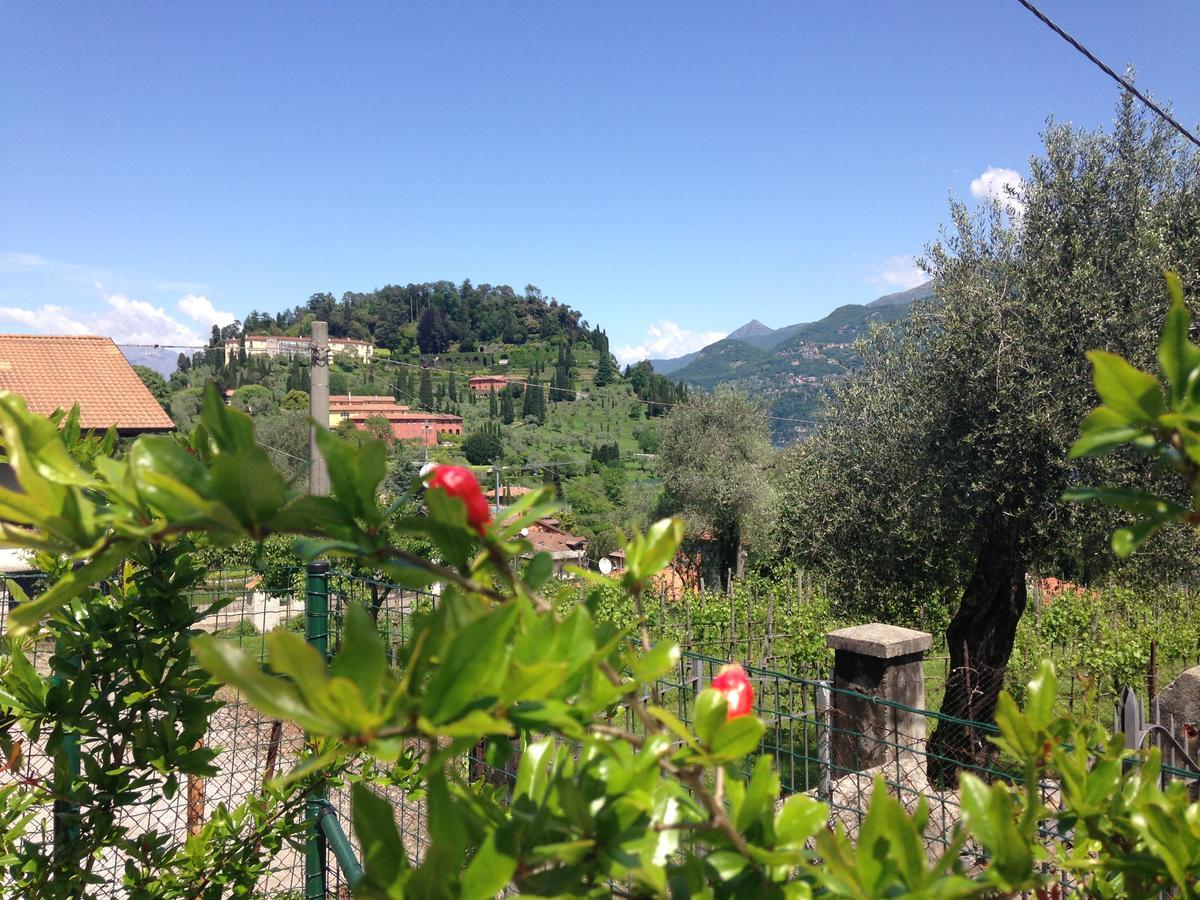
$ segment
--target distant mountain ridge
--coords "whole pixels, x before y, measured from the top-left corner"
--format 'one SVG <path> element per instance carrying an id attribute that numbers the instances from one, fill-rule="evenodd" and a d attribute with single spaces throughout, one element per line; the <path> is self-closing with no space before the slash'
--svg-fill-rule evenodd
<path id="1" fill-rule="evenodd" d="M 117 345 L 130 364 L 146 366 L 160 373 L 165 377 L 169 377 L 176 370 L 179 353 L 178 349 L 167 349 L 159 347 L 147 347 L 124 345 Z"/>
<path id="2" fill-rule="evenodd" d="M 819 414 L 820 397 L 828 380 L 846 373 L 858 363 L 852 344 L 874 324 L 890 324 L 906 317 L 911 304 L 934 294 L 932 281 L 908 290 L 885 295 L 865 304 L 845 304 L 816 322 L 798 323 L 773 330 L 755 318 L 733 331 L 728 336 L 693 353 L 670 360 L 651 360 L 655 371 L 706 390 L 728 383 L 753 396 L 767 399 L 774 417 L 773 436 L 783 444 L 802 435 L 808 420 Z"/>
<path id="3" fill-rule="evenodd" d="M 781 345 L 786 340 L 799 332 L 812 335 L 826 333 L 829 329 L 821 327 L 837 317 L 843 325 L 856 316 L 848 310 L 875 309 L 892 306 L 905 306 L 932 295 L 934 289 L 932 280 L 910 289 L 881 296 L 865 304 L 848 304 L 835 310 L 823 319 L 813 323 L 798 323 L 773 329 L 755 318 L 729 333 L 725 338 L 700 350 L 675 358 L 650 360 L 655 372 L 662 374 L 676 373 L 694 362 L 711 347 L 728 340 L 741 341 L 759 349 L 768 350 Z"/>
<path id="4" fill-rule="evenodd" d="M 870 307 L 876 307 L 894 305 L 906 305 L 933 295 L 934 285 L 932 281 L 927 282 L 905 291 L 884 295 L 866 305 Z"/>

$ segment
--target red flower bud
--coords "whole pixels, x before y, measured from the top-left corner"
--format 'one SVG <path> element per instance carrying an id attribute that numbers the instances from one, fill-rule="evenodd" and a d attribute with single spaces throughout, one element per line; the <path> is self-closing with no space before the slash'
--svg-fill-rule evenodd
<path id="1" fill-rule="evenodd" d="M 720 668 L 711 683 L 711 687 L 724 695 L 727 705 L 727 720 L 751 714 L 754 698 L 753 687 L 744 669 L 740 663 L 735 662 Z"/>
<path id="2" fill-rule="evenodd" d="M 471 470 L 464 466 L 440 465 L 434 468 L 427 482 L 428 488 L 441 490 L 449 496 L 462 500 L 466 506 L 468 524 L 482 535 L 484 528 L 491 520 L 490 507 L 482 492 L 478 482 Z"/>

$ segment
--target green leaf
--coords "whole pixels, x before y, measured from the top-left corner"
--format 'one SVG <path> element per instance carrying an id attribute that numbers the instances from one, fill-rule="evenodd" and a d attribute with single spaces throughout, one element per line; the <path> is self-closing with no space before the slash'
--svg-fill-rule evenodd
<path id="1" fill-rule="evenodd" d="M 1195 896 L 1192 892 L 1195 885 L 1195 868 L 1189 865 L 1194 849 L 1191 838 L 1181 826 L 1178 815 L 1174 810 L 1164 809 L 1161 803 L 1147 803 L 1130 816 L 1131 823 L 1154 854 L 1165 866 L 1176 886 L 1184 897 Z"/>
<path id="2" fill-rule="evenodd" d="M 205 634 L 192 638 L 191 645 L 198 663 L 219 681 L 238 689 L 248 701 L 268 717 L 295 722 L 313 734 L 323 735 L 334 734 L 339 730 L 336 722 L 314 711 L 302 698 L 294 685 L 285 680 L 265 674 L 257 662 L 229 641 Z"/>
<path id="3" fill-rule="evenodd" d="M 793 794 L 786 799 L 776 816 L 774 827 L 777 845 L 802 845 L 827 824 L 829 813 L 826 805 L 804 794 Z"/>
<path id="4" fill-rule="evenodd" d="M 763 754 L 756 761 L 752 775 L 740 802 L 734 812 L 734 825 L 741 832 L 747 832 L 753 827 L 769 823 L 773 825 L 774 815 L 774 804 L 779 792 L 780 782 L 771 757 Z"/>
<path id="5" fill-rule="evenodd" d="M 466 626 L 450 643 L 445 659 L 433 673 L 422 698 L 422 712 L 433 724 L 442 724 L 450 721 L 482 698 L 494 698 L 502 673 L 501 666 L 507 651 L 507 640 L 515 622 L 517 609 L 515 604 L 509 603 L 498 607 Z"/>
<path id="6" fill-rule="evenodd" d="M 325 658 L 299 634 L 284 630 L 276 630 L 268 634 L 265 640 L 270 667 L 275 672 L 290 677 L 309 706 L 322 712 L 334 721 L 339 721 L 339 705 L 333 701 L 329 694 Z"/>
<path id="7" fill-rule="evenodd" d="M 383 519 L 377 500 L 379 486 L 386 474 L 387 463 L 385 442 L 378 440 L 367 441 L 360 447 L 354 447 L 340 437 L 324 428 L 318 428 L 315 435 L 318 447 L 327 464 L 332 489 L 337 500 L 347 508 L 355 519 L 359 519 L 369 526 L 377 526 Z"/>
<path id="8" fill-rule="evenodd" d="M 9 612 L 8 629 L 14 635 L 26 634 L 44 616 L 56 610 L 73 598 L 85 592 L 94 584 L 105 579 L 119 567 L 128 549 L 123 542 L 110 547 L 85 565 L 63 575 L 48 589 L 35 599 L 17 606 Z"/>
<path id="9" fill-rule="evenodd" d="M 343 628 L 342 645 L 331 666 L 331 675 L 347 678 L 357 685 L 369 708 L 375 708 L 378 701 L 379 688 L 387 664 L 384 641 L 369 613 L 361 605 L 352 604 L 347 611 Z"/>
<path id="10" fill-rule="evenodd" d="M 1031 727 L 1036 730 L 1045 731 L 1054 719 L 1054 710 L 1058 692 L 1058 684 L 1054 664 L 1050 659 L 1043 659 L 1033 678 L 1027 684 L 1024 713 Z"/>
<path id="11" fill-rule="evenodd" d="M 1152 427 L 1156 424 L 1158 417 L 1166 412 L 1161 384 L 1154 376 L 1138 370 L 1118 355 L 1105 351 L 1094 350 L 1086 353 L 1093 365 L 1095 388 L 1106 406 L 1127 418 L 1134 425 Z"/>
<path id="12" fill-rule="evenodd" d="M 680 720 L 672 713 L 660 707 L 654 706 L 648 706 L 647 711 L 650 715 L 663 724 L 672 735 L 692 747 L 698 749 L 695 739 Z"/>
<path id="13" fill-rule="evenodd" d="M 652 525 L 644 535 L 637 535 L 625 546 L 626 558 L 626 572 L 624 579 L 627 584 L 638 585 L 661 571 L 674 557 L 683 538 L 683 523 L 681 518 L 661 519 Z"/>
<path id="14" fill-rule="evenodd" d="M 235 454 L 223 453 L 216 457 L 211 467 L 211 484 L 214 497 L 226 505 L 243 525 L 252 530 L 259 530 L 275 516 L 284 504 L 286 489 L 284 479 L 271 461 L 266 451 L 256 445 Z"/>
<path id="15" fill-rule="evenodd" d="M 998 782 L 990 789 L 976 776 L 965 772 L 960 774 L 961 806 L 965 820 L 972 833 L 988 852 L 991 858 L 990 878 L 997 887 L 1005 891 L 1017 890 L 1031 878 L 1034 861 L 1030 842 L 1023 837 L 1017 826 L 1011 794 L 1002 782 Z"/>
<path id="16" fill-rule="evenodd" d="M 1099 501 L 1119 508 L 1135 515 L 1161 517 L 1181 515 L 1187 511 L 1185 507 L 1165 498 L 1159 497 L 1142 490 L 1127 488 L 1111 488 L 1077 487 L 1064 492 L 1064 499 L 1075 501 Z"/>
<path id="17" fill-rule="evenodd" d="M 760 743 L 766 727 L 755 715 L 745 715 L 730 720 L 721 725 L 712 739 L 710 748 L 712 757 L 719 760 L 732 760 L 743 756 L 756 750 Z"/>
<path id="18" fill-rule="evenodd" d="M 406 852 L 395 821 L 395 813 L 390 803 L 359 780 L 351 784 L 352 804 L 352 818 L 355 834 L 359 842 L 365 874 L 365 886 L 386 892 L 399 886 L 408 870 Z"/>
<path id="19" fill-rule="evenodd" d="M 235 455 L 242 451 L 256 448 L 253 432 L 253 422 L 248 414 L 226 405 L 214 382 L 210 382 L 205 391 L 202 407 L 202 421 L 212 442 L 219 452 Z"/>
<path id="20" fill-rule="evenodd" d="M 1126 558 L 1134 552 L 1160 528 L 1168 519 L 1151 519 L 1137 522 L 1130 526 L 1117 529 L 1113 534 L 1111 543 L 1115 554 L 1121 558 Z"/>
<path id="21" fill-rule="evenodd" d="M 1184 400 L 1189 382 L 1200 365 L 1200 348 L 1189 341 L 1190 315 L 1184 300 L 1182 286 L 1177 273 L 1167 272 L 1165 277 L 1170 306 L 1158 348 L 1157 357 L 1162 371 L 1169 385 L 1172 407 L 1178 407 Z"/>
<path id="22" fill-rule="evenodd" d="M 532 557 L 527 564 L 522 575 L 523 579 L 531 589 L 537 590 L 553 575 L 553 559 L 548 552 L 539 552 Z"/>
<path id="23" fill-rule="evenodd" d="M 696 734 L 703 744 L 710 747 L 717 730 L 726 722 L 727 712 L 727 702 L 723 694 L 711 688 L 706 688 L 700 692 L 695 701 L 693 709 L 693 722 Z"/>
<path id="24" fill-rule="evenodd" d="M 1146 429 L 1127 426 L 1122 427 L 1086 430 L 1073 444 L 1068 454 L 1071 459 L 1087 456 L 1103 454 L 1114 448 L 1134 441 L 1147 434 Z M 1097 411 L 1107 409 L 1100 406 Z"/>
<path id="25" fill-rule="evenodd" d="M 517 862 L 512 852 L 498 849 L 498 836 L 501 832 L 497 830 L 489 832 L 463 873 L 462 882 L 462 897 L 468 900 L 487 900 L 501 894 L 516 872 Z"/>
<path id="26" fill-rule="evenodd" d="M 657 679 L 669 672 L 673 671 L 678 664 L 681 652 L 678 644 L 668 640 L 663 640 L 653 646 L 649 652 L 637 658 L 633 668 L 633 677 L 639 682 L 646 683 Z"/>
<path id="27" fill-rule="evenodd" d="M 540 803 L 547 788 L 551 777 L 548 763 L 552 760 L 555 749 L 555 742 L 553 738 L 545 738 L 529 745 L 521 755 L 516 781 L 513 790 L 514 801 L 523 797 L 528 797 L 536 803 Z"/>

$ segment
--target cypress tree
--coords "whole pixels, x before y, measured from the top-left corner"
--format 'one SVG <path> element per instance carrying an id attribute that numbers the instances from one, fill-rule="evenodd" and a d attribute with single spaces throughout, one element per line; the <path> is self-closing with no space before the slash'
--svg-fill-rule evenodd
<path id="1" fill-rule="evenodd" d="M 535 414 L 540 425 L 544 425 L 546 420 L 546 406 L 545 389 L 539 385 L 535 390 Z"/>
<path id="2" fill-rule="evenodd" d="M 422 368 L 420 373 L 419 402 L 421 407 L 425 409 L 432 409 L 433 403 L 433 391 L 430 372 L 428 368 Z"/>
<path id="3" fill-rule="evenodd" d="M 521 414 L 522 418 L 536 416 L 536 402 L 535 395 L 538 391 L 536 377 L 531 373 L 530 377 L 525 389 L 522 406 Z"/>
<path id="4" fill-rule="evenodd" d="M 601 353 L 594 381 L 595 387 L 603 387 L 614 382 L 618 376 L 618 373 L 612 359 L 611 355 L 607 352 Z"/>

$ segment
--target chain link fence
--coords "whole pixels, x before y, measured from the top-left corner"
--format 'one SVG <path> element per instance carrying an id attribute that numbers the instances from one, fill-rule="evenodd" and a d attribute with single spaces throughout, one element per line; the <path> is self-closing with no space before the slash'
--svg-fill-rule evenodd
<path id="1" fill-rule="evenodd" d="M 836 687 L 814 672 L 746 665 L 755 688 L 755 711 L 767 726 L 759 751 L 774 758 L 785 793 L 807 793 L 830 804 L 830 824 L 842 827 L 853 838 L 861 827 L 877 777 L 911 813 L 923 799 L 930 812 L 924 834 L 928 853 L 937 857 L 947 846 L 960 817 L 957 771 L 971 771 L 986 781 L 1019 781 L 1018 774 L 999 760 L 989 740 L 996 730 L 983 716 L 935 712 Z M 221 600 L 228 602 L 199 623 L 199 628 L 235 643 L 266 664 L 265 635 L 280 628 L 304 634 L 331 655 L 338 650 L 346 610 L 360 604 L 373 615 L 394 664 L 412 636 L 414 617 L 439 602 L 436 594 L 408 590 L 355 571 L 322 566 L 265 573 L 250 568 L 212 572 L 194 598 L 197 607 Z M 169 801 L 150 791 L 145 802 L 124 807 L 122 822 L 133 833 L 157 834 L 180 840 L 195 832 L 218 805 L 233 806 L 294 765 L 305 739 L 297 727 L 262 717 L 235 690 L 224 688 L 203 742 L 219 750 L 217 775 L 192 779 Z M 326 830 L 346 834 L 351 853 L 359 855 L 350 815 L 349 785 L 335 779 L 309 801 L 307 840 L 287 844 L 271 862 L 270 872 L 257 887 L 260 897 L 308 898 L 351 896 L 347 876 L 327 845 Z M 687 724 L 691 721 L 696 696 L 730 657 L 730 635 L 736 634 L 737 605 L 725 633 L 701 648 L 686 646 L 674 671 L 657 682 L 655 700 Z M 419 862 L 428 846 L 427 820 L 423 802 L 376 778 L 373 787 L 392 802 L 409 859 Z M 489 765 L 481 753 L 469 754 L 458 762 L 468 779 L 512 786 L 520 748 L 502 768 Z M 40 746 L 26 747 L 20 771 L 9 771 L 5 777 L 30 779 L 46 778 L 54 763 Z M 55 661 L 53 642 L 42 637 L 31 645 L 36 671 L 48 676 L 61 661 Z M 119 886 L 123 861 L 115 858 L 98 860 L 97 871 L 115 887 L 96 896 L 124 896 Z M 1166 775 L 1199 784 L 1200 774 L 1176 756 L 1165 770 Z M 748 645 L 732 644 L 733 656 L 747 646 L 746 658 L 775 664 L 777 655 L 760 644 L 752 655 Z M 660 622 L 687 620 L 688 608 L 670 609 L 666 597 L 659 611 Z M 612 723 L 637 733 L 642 725 L 626 707 Z M 963 852 L 968 865 L 985 865 L 981 848 L 968 845 Z M 1052 809 L 1058 800 L 1052 782 L 1035 786 Z M 37 825 L 53 840 L 53 812 L 48 809 Z M 12 599 L 5 593 L 0 604 L 0 626 Z M 984 692 L 989 686 L 973 675 L 970 690 Z M 978 711 L 971 697 L 963 697 L 963 713 Z M 703 629 L 686 629 L 686 633 L 708 635 Z M 870 709 L 869 717 L 847 710 Z"/>

